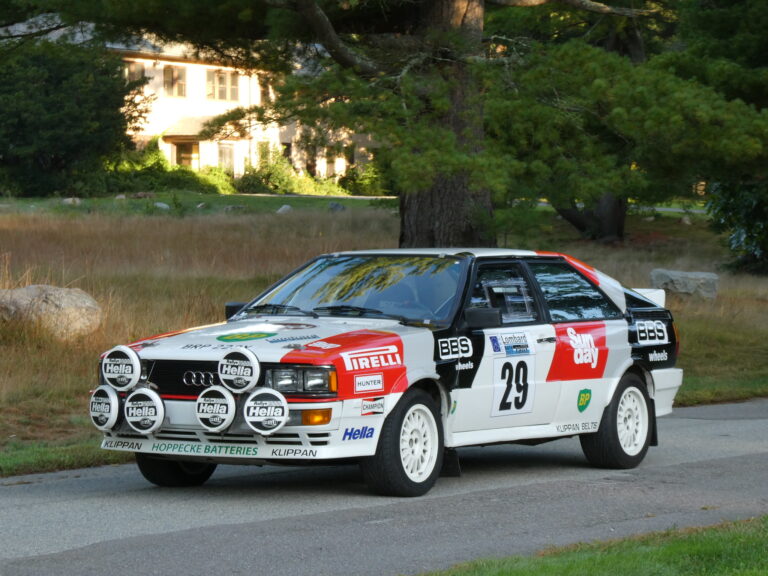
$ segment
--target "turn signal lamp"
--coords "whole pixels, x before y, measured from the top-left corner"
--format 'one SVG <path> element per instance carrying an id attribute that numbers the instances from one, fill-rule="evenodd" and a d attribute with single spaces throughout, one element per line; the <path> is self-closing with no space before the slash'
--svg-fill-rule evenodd
<path id="1" fill-rule="evenodd" d="M 302 411 L 302 425 L 306 426 L 323 425 L 330 423 L 332 414 L 332 409 L 328 408 L 322 409 L 311 409 Z"/>

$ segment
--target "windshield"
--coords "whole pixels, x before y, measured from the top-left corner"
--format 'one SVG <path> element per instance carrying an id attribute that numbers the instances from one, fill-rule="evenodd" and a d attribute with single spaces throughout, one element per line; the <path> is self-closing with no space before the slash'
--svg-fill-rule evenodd
<path id="1" fill-rule="evenodd" d="M 366 255 L 323 256 L 280 283 L 264 296 L 249 305 L 243 313 L 276 314 L 304 314 L 324 316 L 390 317 L 413 323 L 444 325 L 448 324 L 458 303 L 468 263 L 467 259 L 440 256 Z"/>

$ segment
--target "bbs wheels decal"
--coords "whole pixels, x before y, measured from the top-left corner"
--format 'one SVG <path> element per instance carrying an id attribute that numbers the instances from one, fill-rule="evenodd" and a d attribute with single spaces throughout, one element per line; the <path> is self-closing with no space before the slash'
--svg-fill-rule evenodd
<path id="1" fill-rule="evenodd" d="M 141 378 L 141 364 L 140 359 L 137 353 L 129 347 L 121 345 L 114 348 L 106 353 L 103 358 L 101 364 L 101 373 L 105 382 L 114 388 L 119 391 L 126 391 L 136 386 Z"/>
<path id="2" fill-rule="evenodd" d="M 130 427 L 137 432 L 144 435 L 148 435 L 153 433 L 161 427 L 165 416 L 165 408 L 161 398 L 157 393 L 150 389 L 146 388 L 141 388 L 129 395 L 125 402 L 124 409 L 125 418 Z"/>
<path id="3" fill-rule="evenodd" d="M 219 379 L 225 387 L 233 392 L 240 393 L 249 391 L 255 387 L 259 379 L 260 373 L 260 365 L 258 360 L 254 353 L 245 348 L 236 348 L 224 356 L 220 361 L 218 367 L 218 371 Z"/>
<path id="4" fill-rule="evenodd" d="M 243 416 L 248 426 L 258 433 L 265 435 L 273 434 L 283 427 L 288 419 L 288 405 L 284 396 L 278 392 L 267 388 L 259 388 L 248 397 L 243 406 Z"/>

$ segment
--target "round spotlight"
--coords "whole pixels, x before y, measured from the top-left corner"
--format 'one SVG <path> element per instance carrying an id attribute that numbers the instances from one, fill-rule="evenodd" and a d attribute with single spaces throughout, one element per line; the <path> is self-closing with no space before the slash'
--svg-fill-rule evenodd
<path id="1" fill-rule="evenodd" d="M 245 348 L 236 348 L 225 355 L 220 361 L 218 365 L 218 371 L 219 379 L 226 388 L 235 393 L 247 392 L 256 386 L 260 375 L 260 365 L 258 360 L 254 353 Z"/>
<path id="2" fill-rule="evenodd" d="M 101 363 L 101 372 L 105 382 L 118 391 L 126 391 L 136 386 L 140 380 L 141 374 L 141 363 L 138 354 L 133 350 L 126 346 L 121 345 L 112 349 L 105 354 Z"/>

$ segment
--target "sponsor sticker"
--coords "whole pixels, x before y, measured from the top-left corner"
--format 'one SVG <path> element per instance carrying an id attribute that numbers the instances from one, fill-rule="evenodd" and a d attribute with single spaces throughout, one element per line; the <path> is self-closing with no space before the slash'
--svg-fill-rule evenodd
<path id="1" fill-rule="evenodd" d="M 577 407 L 579 412 L 584 412 L 588 407 L 591 401 L 592 393 L 590 389 L 581 389 L 579 393 L 577 401 Z"/>
<path id="2" fill-rule="evenodd" d="M 664 322 L 658 320 L 656 321 L 639 321 L 636 323 L 638 343 L 646 345 L 657 345 L 669 343 L 669 338 L 666 326 Z"/>
<path id="3" fill-rule="evenodd" d="M 271 332 L 246 332 L 242 333 L 237 333 L 219 336 L 216 340 L 223 342 L 239 342 L 269 338 L 277 335 L 277 333 Z"/>
<path id="4" fill-rule="evenodd" d="M 502 335 L 501 337 L 505 353 L 508 356 L 531 354 L 531 347 L 526 333 L 513 333 Z"/>
<path id="5" fill-rule="evenodd" d="M 159 395 L 149 388 L 140 388 L 135 391 L 126 398 L 124 406 L 124 415 L 127 422 L 132 429 L 141 434 L 147 435 L 151 434 L 160 428 L 163 422 L 165 415 L 165 410 L 164 405 Z"/>
<path id="6" fill-rule="evenodd" d="M 373 438 L 375 432 L 375 428 L 366 426 L 359 428 L 346 428 L 344 432 L 342 437 L 342 441 L 349 441 Z"/>
<path id="7" fill-rule="evenodd" d="M 317 335 L 308 335 L 304 336 L 290 336 L 274 338 L 268 338 L 266 341 L 270 343 L 285 343 L 301 341 L 308 340 L 315 340 L 320 337 Z"/>
<path id="8" fill-rule="evenodd" d="M 655 350 L 648 354 L 648 358 L 650 362 L 663 362 L 668 361 L 669 356 L 667 351 L 661 350 L 663 351 L 657 351 Z"/>
<path id="9" fill-rule="evenodd" d="M 361 405 L 361 416 L 366 416 L 379 414 L 383 414 L 385 409 L 385 401 L 384 397 L 378 397 L 380 398 L 363 399 Z"/>
<path id="10" fill-rule="evenodd" d="M 119 399 L 117 393 L 112 387 L 106 386 L 101 386 L 94 391 L 91 397 L 89 405 L 89 411 L 92 422 L 97 429 L 104 431 L 111 429 L 115 426 L 119 416 Z"/>
<path id="11" fill-rule="evenodd" d="M 256 432 L 265 435 L 269 435 L 274 433 L 284 426 L 288 419 L 289 413 L 288 403 L 283 395 L 274 390 L 266 388 L 258 388 L 248 397 L 243 405 L 243 414 L 246 424 Z"/>
<path id="12" fill-rule="evenodd" d="M 366 393 L 384 390 L 384 381 L 383 374 L 371 374 L 367 375 L 355 376 L 355 393 Z"/>
<path id="13" fill-rule="evenodd" d="M 324 350 L 329 350 L 339 348 L 340 344 L 331 343 L 320 340 L 318 341 L 307 344 L 308 347 L 318 348 Z"/>
<path id="14" fill-rule="evenodd" d="M 587 333 L 581 334 L 577 333 L 575 329 L 568 327 L 567 333 L 571 346 L 574 352 L 573 357 L 574 364 L 578 365 L 587 364 L 593 369 L 597 367 L 599 352 L 596 346 L 592 334 Z"/>
<path id="15" fill-rule="evenodd" d="M 141 363 L 138 354 L 129 347 L 120 345 L 114 348 L 106 353 L 101 362 L 101 372 L 105 382 L 114 388 L 119 391 L 125 391 L 137 385 L 141 376 Z"/>
<path id="16" fill-rule="evenodd" d="M 492 349 L 494 353 L 500 353 L 501 351 L 501 347 L 499 342 L 499 338 L 496 336 L 491 336 L 489 337 Z"/>
<path id="17" fill-rule="evenodd" d="M 454 338 L 444 338 L 438 340 L 438 345 L 439 355 L 441 360 L 455 360 L 461 358 L 471 357 L 473 354 L 473 348 L 471 340 L 466 337 L 456 337 Z"/>
<path id="18" fill-rule="evenodd" d="M 360 371 L 402 365 L 402 359 L 396 345 L 388 345 L 375 348 L 366 349 L 349 352 L 343 352 L 340 354 L 348 371 Z"/>
<path id="19" fill-rule="evenodd" d="M 260 374 L 260 365 L 258 360 L 253 352 L 245 348 L 239 348 L 227 353 L 220 361 L 218 365 L 218 373 L 219 379 L 224 386 L 235 393 L 248 391 L 255 387 L 258 381 Z"/>
<path id="20" fill-rule="evenodd" d="M 211 432 L 219 432 L 229 427 L 234 420 L 236 411 L 236 402 L 234 397 L 230 391 L 223 387 L 219 386 L 213 386 L 202 391 L 198 397 L 196 404 L 196 416 L 199 423 Z"/>

